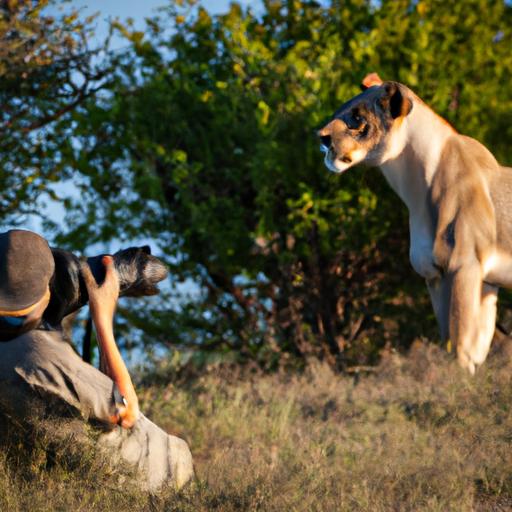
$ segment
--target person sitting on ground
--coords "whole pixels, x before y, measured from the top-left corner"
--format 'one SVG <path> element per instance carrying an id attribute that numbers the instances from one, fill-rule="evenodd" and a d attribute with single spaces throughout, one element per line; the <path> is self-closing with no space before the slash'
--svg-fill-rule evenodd
<path id="1" fill-rule="evenodd" d="M 0 396 L 0 411 L 21 418 L 31 414 L 34 396 L 46 404 L 52 413 L 59 411 L 58 403 L 76 412 L 91 424 L 99 424 L 98 444 L 105 449 L 115 464 L 117 460 L 136 469 L 140 486 L 154 491 L 169 483 L 179 488 L 193 477 L 192 458 L 186 441 L 168 435 L 139 412 L 138 400 L 130 376 L 115 342 L 113 327 L 113 320 L 119 293 L 117 274 L 110 256 L 103 257 L 106 274 L 103 284 L 98 286 L 87 265 L 83 265 L 82 270 L 88 293 L 90 310 L 107 375 L 82 360 L 69 344 L 64 340 L 61 331 L 48 328 L 43 319 L 43 314 L 50 301 L 50 284 L 55 268 L 54 258 L 46 240 L 35 233 L 23 230 L 13 230 L 0 234 L 0 342 Z"/>

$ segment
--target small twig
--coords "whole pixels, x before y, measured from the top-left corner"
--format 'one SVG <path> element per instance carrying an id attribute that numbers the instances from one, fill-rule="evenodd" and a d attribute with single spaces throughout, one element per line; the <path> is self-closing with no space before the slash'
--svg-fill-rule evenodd
<path id="1" fill-rule="evenodd" d="M 361 365 L 359 366 L 355 366 L 346 368 L 345 371 L 346 373 L 357 374 L 363 372 L 372 373 L 376 371 L 376 367 L 370 366 Z"/>

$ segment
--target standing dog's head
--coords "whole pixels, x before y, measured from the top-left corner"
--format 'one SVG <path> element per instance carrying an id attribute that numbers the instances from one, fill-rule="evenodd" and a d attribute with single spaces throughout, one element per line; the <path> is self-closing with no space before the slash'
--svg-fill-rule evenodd
<path id="1" fill-rule="evenodd" d="M 325 154 L 325 163 L 328 169 L 337 173 L 342 173 L 354 165 L 364 162 L 370 165 L 378 165 L 382 163 L 389 147 L 392 136 L 393 129 L 400 124 L 398 121 L 409 114 L 413 107 L 411 92 L 404 86 L 396 82 L 384 82 L 373 72 L 365 78 L 362 84 L 364 91 L 341 106 L 334 114 L 329 122 L 318 131 L 321 143 L 321 149 Z"/>

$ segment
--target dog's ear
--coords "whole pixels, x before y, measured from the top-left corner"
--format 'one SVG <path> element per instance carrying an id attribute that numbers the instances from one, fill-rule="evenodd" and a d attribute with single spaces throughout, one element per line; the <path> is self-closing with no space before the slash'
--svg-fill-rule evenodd
<path id="1" fill-rule="evenodd" d="M 361 84 L 361 88 L 363 91 L 373 86 L 378 86 L 382 85 L 383 82 L 379 75 L 375 72 L 373 72 L 366 75 Z"/>
<path id="2" fill-rule="evenodd" d="M 383 88 L 383 93 L 379 101 L 383 110 L 388 112 L 393 119 L 408 115 L 412 109 L 412 101 L 406 96 L 402 90 L 402 86 L 396 82 L 389 81 L 382 84 Z"/>
<path id="3" fill-rule="evenodd" d="M 151 249 L 149 245 L 145 245 L 140 248 L 142 252 L 146 254 L 151 255 Z"/>

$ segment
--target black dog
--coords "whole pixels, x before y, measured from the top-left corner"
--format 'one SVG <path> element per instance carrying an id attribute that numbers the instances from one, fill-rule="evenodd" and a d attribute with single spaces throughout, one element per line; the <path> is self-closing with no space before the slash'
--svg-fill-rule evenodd
<path id="1" fill-rule="evenodd" d="M 56 248 L 52 248 L 55 264 L 55 272 L 50 283 L 51 298 L 48 306 L 44 313 L 43 318 L 52 328 L 59 328 L 64 318 L 84 306 L 88 301 L 88 294 L 81 270 L 81 262 L 79 258 L 70 252 Z M 120 296 L 138 297 L 159 294 L 157 284 L 168 276 L 168 271 L 164 263 L 152 255 L 149 245 L 140 247 L 133 247 L 116 252 L 113 256 L 114 266 L 118 274 L 120 287 Z M 102 283 L 105 277 L 105 268 L 102 262 L 103 254 L 87 259 L 87 263 L 98 284 Z M 84 347 L 84 359 L 88 360 L 87 351 Z"/>

